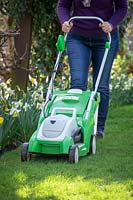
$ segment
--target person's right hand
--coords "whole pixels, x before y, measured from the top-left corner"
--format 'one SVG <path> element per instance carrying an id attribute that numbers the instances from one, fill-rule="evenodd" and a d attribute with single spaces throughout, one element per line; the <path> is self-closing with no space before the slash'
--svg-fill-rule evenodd
<path id="1" fill-rule="evenodd" d="M 99 24 L 99 28 L 100 26 L 105 33 L 110 33 L 113 29 L 112 23 L 111 25 L 110 23 L 105 21 L 105 22 Z"/>
<path id="2" fill-rule="evenodd" d="M 66 33 L 68 33 L 71 29 L 73 25 L 72 22 L 70 23 L 67 21 L 63 23 L 62 27 L 62 31 Z"/>

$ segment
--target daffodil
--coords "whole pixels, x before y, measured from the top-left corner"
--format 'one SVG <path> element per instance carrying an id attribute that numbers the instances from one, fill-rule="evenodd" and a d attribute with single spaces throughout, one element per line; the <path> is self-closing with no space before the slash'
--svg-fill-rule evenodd
<path id="1" fill-rule="evenodd" d="M 11 81 L 12 81 L 11 78 L 7 80 L 6 83 L 8 85 L 10 85 Z"/>
<path id="2" fill-rule="evenodd" d="M 39 97 L 39 101 L 42 102 L 44 100 L 43 95 L 42 93 Z"/>
<path id="3" fill-rule="evenodd" d="M 22 110 L 18 109 L 12 107 L 10 111 L 10 115 L 14 116 L 12 117 L 17 117 L 19 113 L 19 112 Z"/>
<path id="4" fill-rule="evenodd" d="M 26 111 L 30 109 L 30 105 L 26 102 L 24 106 L 23 107 L 24 110 Z"/>
<path id="5" fill-rule="evenodd" d="M 13 113 L 13 117 L 15 118 L 18 117 L 18 113 L 16 109 Z"/>
<path id="6" fill-rule="evenodd" d="M 13 101 L 12 103 L 12 107 L 15 109 L 20 108 L 24 105 L 23 104 L 22 100 L 18 100 L 20 101 Z"/>
<path id="7" fill-rule="evenodd" d="M 20 100 L 19 99 L 18 104 L 20 108 L 24 105 L 23 104 L 22 100 Z"/>
<path id="8" fill-rule="evenodd" d="M 37 80 L 29 75 L 29 80 L 31 81 L 32 85 L 33 85 L 37 86 L 38 82 L 37 84 Z"/>
<path id="9" fill-rule="evenodd" d="M 5 112 L 9 112 L 11 110 L 7 107 L 5 107 Z"/>
<path id="10" fill-rule="evenodd" d="M 4 121 L 4 118 L 0 116 L 0 125 L 2 125 Z"/>

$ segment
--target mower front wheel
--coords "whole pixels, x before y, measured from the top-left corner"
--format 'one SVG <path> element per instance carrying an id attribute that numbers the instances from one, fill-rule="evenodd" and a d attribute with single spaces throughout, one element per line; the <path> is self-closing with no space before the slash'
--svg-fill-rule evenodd
<path id="1" fill-rule="evenodd" d="M 31 153 L 28 152 L 28 149 L 29 143 L 24 143 L 22 144 L 21 155 L 21 161 L 26 161 L 31 160 Z"/>
<path id="2" fill-rule="evenodd" d="M 72 145 L 70 146 L 69 155 L 69 162 L 72 163 L 78 163 L 79 159 L 79 150 L 77 145 Z"/>

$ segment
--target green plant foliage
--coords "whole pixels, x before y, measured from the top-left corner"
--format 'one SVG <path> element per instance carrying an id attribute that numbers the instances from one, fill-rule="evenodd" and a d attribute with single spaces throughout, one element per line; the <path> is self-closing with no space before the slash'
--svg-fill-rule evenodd
<path id="1" fill-rule="evenodd" d="M 32 44 L 31 53 L 30 65 L 32 69 L 32 67 L 36 67 L 36 71 L 33 73 L 37 80 L 46 84 L 46 81 L 47 77 L 49 78 L 54 65 L 57 54 L 56 47 L 55 47 L 58 35 L 61 33 L 61 27 L 59 21 L 57 17 L 56 8 L 57 4 L 57 0 L 53 0 L 52 3 L 48 0 L 39 0 L 41 1 L 36 0 L 32 0 L 32 5 L 31 10 L 27 11 L 32 14 L 33 18 Z M 14 18 L 17 26 L 20 18 L 27 10 L 28 5 L 30 1 L 31 0 L 11 0 L 13 1 L 7 0 L 0 0 L 1 10 L 2 11 L 6 13 L 10 16 Z M 120 29 L 120 33 L 121 41 L 121 50 L 120 48 L 121 55 L 125 50 L 125 46 L 123 45 L 125 40 L 125 32 L 131 19 L 133 11 L 133 1 L 131 0 L 129 2 L 129 8 L 128 15 L 122 23 L 121 22 Z M 66 76 L 64 80 L 68 80 Z M 57 81 L 58 85 L 59 81 Z M 66 68 L 65 71 L 66 73 Z M 60 72 L 59 75 L 60 77 Z"/>
<path id="2" fill-rule="evenodd" d="M 119 52 L 121 55 L 128 51 L 129 51 L 129 45 L 127 43 L 128 40 L 126 32 L 130 31 L 128 29 L 129 27 L 128 26 L 132 18 L 133 8 L 133 1 L 131 0 L 129 0 L 128 7 L 128 14 L 125 19 L 124 19 L 120 25 L 119 29 L 120 37 L 120 48 Z"/>
<path id="3" fill-rule="evenodd" d="M 128 9 L 128 15 L 127 16 L 123 21 L 120 26 L 120 37 L 123 38 L 126 31 L 126 29 L 132 17 L 133 9 L 133 1 L 131 0 L 129 0 Z"/>
<path id="4" fill-rule="evenodd" d="M 53 0 L 51 4 L 48 0 L 43 1 L 33 0 L 32 3 L 32 10 L 28 10 L 29 13 L 32 13 L 33 19 L 33 29 L 32 36 L 33 34 L 32 43 L 31 56 L 31 60 L 30 62 L 31 66 L 36 66 L 38 69 L 37 73 L 49 74 L 54 64 L 57 52 L 56 51 L 56 46 L 55 48 L 57 37 L 61 29 L 61 27 L 58 20 L 56 12 L 57 0 Z M 1 6 L 0 10 L 4 13 L 10 16 L 14 19 L 14 23 L 19 29 L 19 22 L 20 18 L 24 15 L 30 1 L 31 0 L 11 0 L 13 1 L 7 0 L 0 0 L 0 4 Z"/>
<path id="5" fill-rule="evenodd" d="M 2 13 L 7 15 L 13 18 L 14 18 L 14 19 L 18 24 L 19 20 L 26 10 L 27 9 L 27 5 L 28 1 L 26 0 L 11 0 L 13 1 L 7 0 L 0 0 L 1 9 L 0 10 Z"/>
<path id="6" fill-rule="evenodd" d="M 33 39 L 32 48 L 31 65 L 35 65 L 42 69 L 42 71 L 45 75 L 47 73 L 48 75 L 51 71 L 51 70 L 53 67 L 57 53 L 55 44 L 56 46 L 57 35 L 59 34 L 60 30 L 61 26 L 60 28 L 59 22 L 57 18 L 56 11 L 56 7 L 57 1 L 55 0 L 51 2 L 50 4 L 48 0 L 44 1 L 40 1 L 34 0 L 33 5 L 33 16 L 34 14 L 33 21 Z"/>
<path id="7" fill-rule="evenodd" d="M 5 148 L 7 145 L 8 144 L 12 142 L 15 142 L 16 138 L 16 136 L 14 139 L 14 137 L 16 134 L 17 124 L 18 124 L 16 120 L 16 118 L 15 118 L 10 115 L 9 114 L 9 113 L 4 112 L 2 113 L 1 111 L 2 118 L 3 116 L 4 121 L 0 126 L 0 150 Z"/>
<path id="8" fill-rule="evenodd" d="M 34 92 L 32 87 L 27 90 L 27 93 L 25 93 L 17 87 L 15 91 L 11 89 L 11 87 L 5 83 L 1 83 L 0 86 L 0 92 L 1 90 L 0 97 L 0 145 L 0 149 L 4 149 L 7 145 L 14 143 L 18 144 L 25 141 L 28 141 L 30 136 L 32 135 L 37 126 L 38 121 L 40 113 L 41 108 L 42 110 L 43 104 L 43 97 L 42 88 L 35 88 Z"/>
<path id="9" fill-rule="evenodd" d="M 127 76 L 127 75 L 122 74 L 112 79 L 110 84 L 111 94 L 110 102 L 110 106 L 117 106 L 123 104 L 133 104 L 133 79 L 131 74 L 131 76 Z"/>

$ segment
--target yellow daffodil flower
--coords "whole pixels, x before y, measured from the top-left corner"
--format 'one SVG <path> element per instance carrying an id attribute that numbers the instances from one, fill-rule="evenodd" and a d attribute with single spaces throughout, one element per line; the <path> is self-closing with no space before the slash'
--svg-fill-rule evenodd
<path id="1" fill-rule="evenodd" d="M 5 112 L 9 112 L 10 110 L 7 106 L 5 109 Z"/>
<path id="2" fill-rule="evenodd" d="M 18 112 L 15 110 L 13 113 L 13 117 L 15 118 L 18 117 Z"/>
<path id="3" fill-rule="evenodd" d="M 11 79 L 11 78 L 7 80 L 6 83 L 8 85 L 10 85 L 12 80 Z"/>
<path id="4" fill-rule="evenodd" d="M 32 85 L 36 85 L 37 87 L 37 80 L 29 75 L 29 80 L 31 81 Z"/>
<path id="5" fill-rule="evenodd" d="M 4 118 L 0 116 L 0 125 L 2 125 L 4 121 Z"/>

